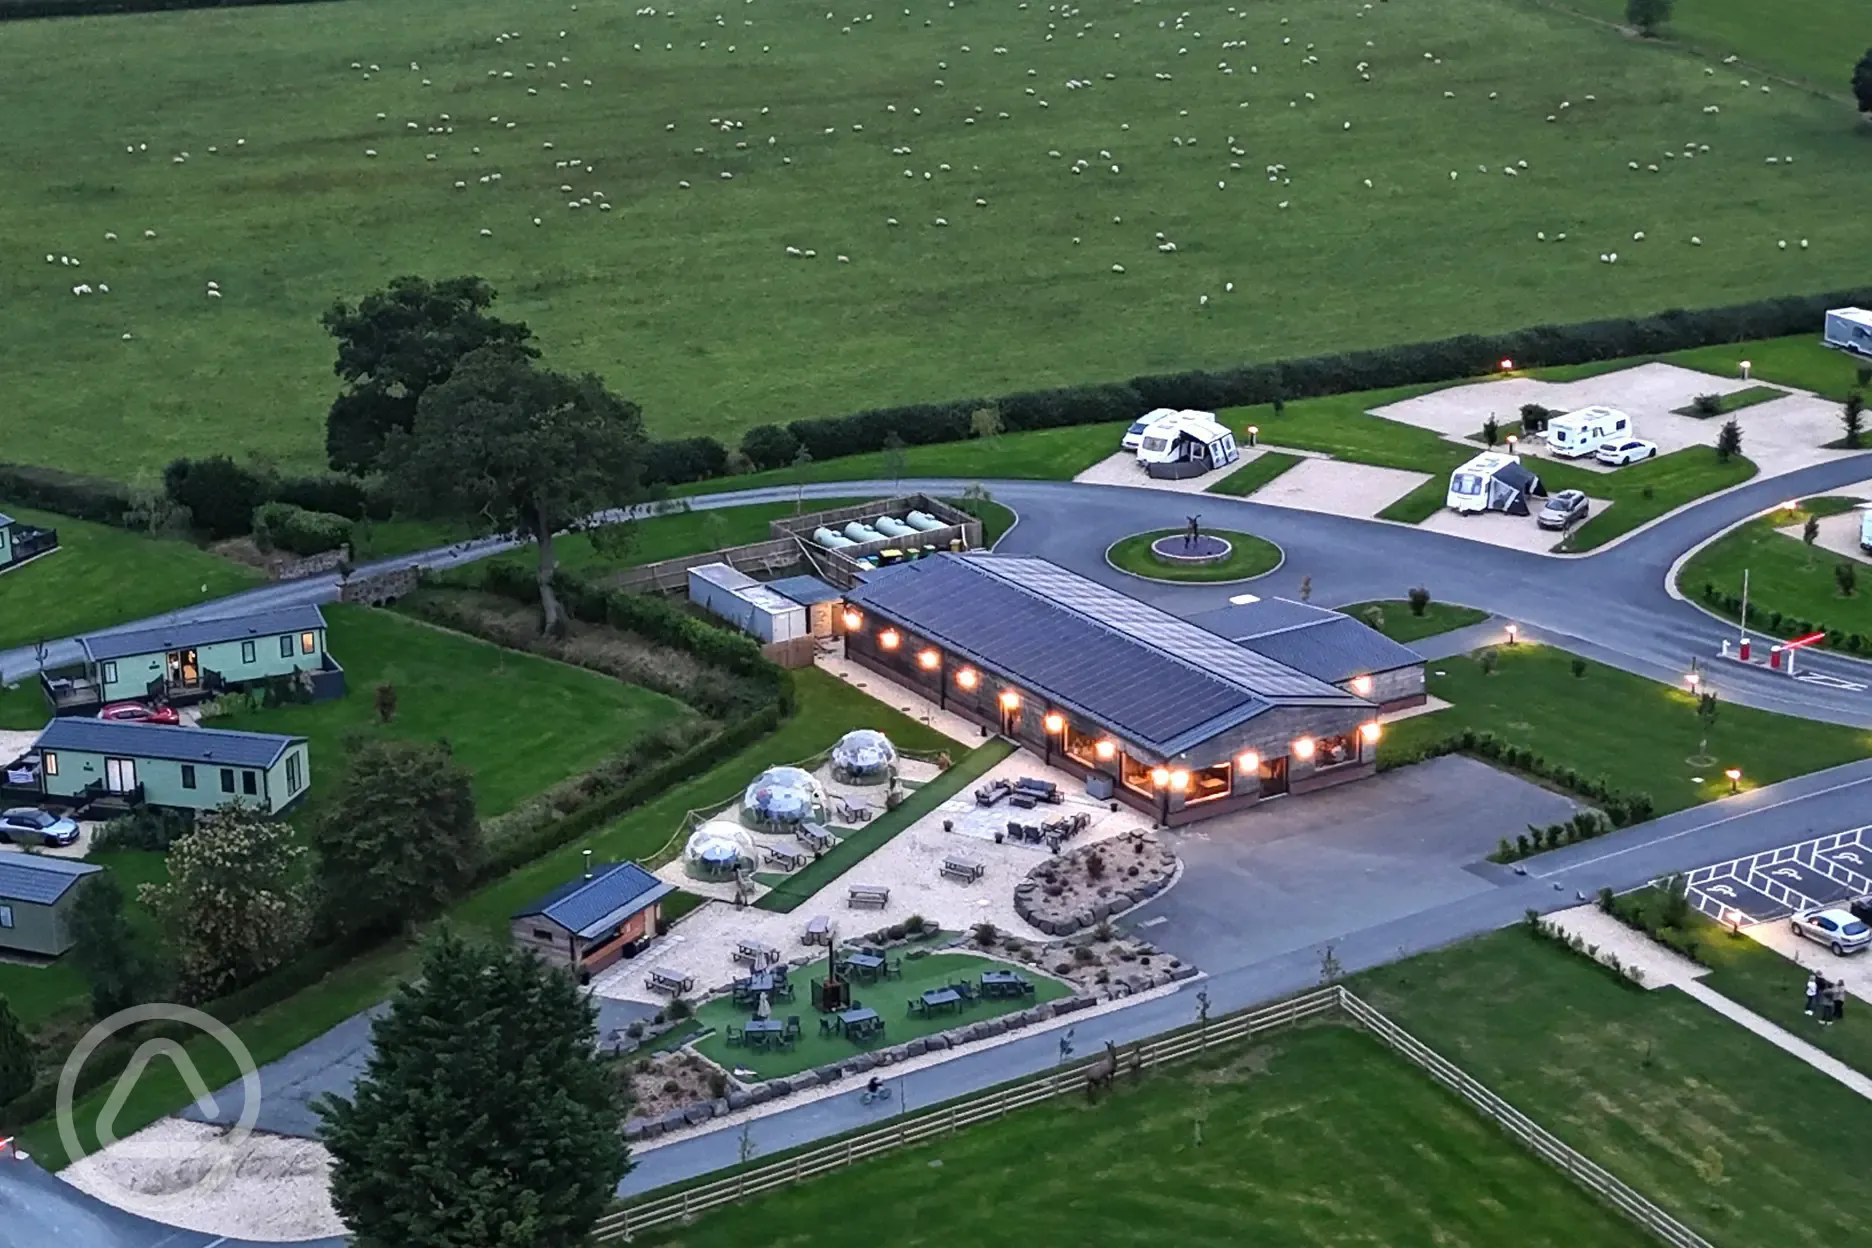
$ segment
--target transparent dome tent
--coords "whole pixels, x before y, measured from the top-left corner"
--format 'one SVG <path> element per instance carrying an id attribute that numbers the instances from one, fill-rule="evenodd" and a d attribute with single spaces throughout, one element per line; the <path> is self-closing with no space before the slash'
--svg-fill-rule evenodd
<path id="1" fill-rule="evenodd" d="M 850 783 L 883 783 L 891 777 L 897 756 L 894 745 L 882 732 L 860 728 L 845 734 L 834 747 L 830 755 L 835 778 Z"/>
<path id="2" fill-rule="evenodd" d="M 789 831 L 807 822 L 824 822 L 827 810 L 826 796 L 822 786 L 811 774 L 797 767 L 777 766 L 763 771 L 744 791 L 741 809 L 741 821 L 748 826 L 768 831 Z"/>
<path id="3" fill-rule="evenodd" d="M 691 835 L 683 851 L 684 870 L 691 876 L 702 879 L 732 879 L 738 869 L 751 870 L 759 863 L 755 844 L 747 830 L 730 825 L 716 823 L 703 826 Z"/>

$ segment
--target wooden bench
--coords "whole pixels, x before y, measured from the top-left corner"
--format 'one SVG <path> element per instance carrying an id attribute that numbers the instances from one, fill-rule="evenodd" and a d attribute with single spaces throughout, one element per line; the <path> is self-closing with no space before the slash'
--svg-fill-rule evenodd
<path id="1" fill-rule="evenodd" d="M 646 983 L 650 990 L 668 993 L 673 996 L 693 990 L 694 984 L 693 977 L 671 969 L 658 967 L 651 970 L 647 976 Z"/>
<path id="2" fill-rule="evenodd" d="M 954 855 L 945 857 L 940 868 L 941 876 L 960 880 L 965 883 L 972 883 L 981 878 L 985 872 L 984 864 L 974 859 Z"/>
<path id="3" fill-rule="evenodd" d="M 874 908 L 881 909 L 888 906 L 890 891 L 887 887 L 860 885 L 851 885 L 848 892 L 848 906 L 852 908 Z"/>

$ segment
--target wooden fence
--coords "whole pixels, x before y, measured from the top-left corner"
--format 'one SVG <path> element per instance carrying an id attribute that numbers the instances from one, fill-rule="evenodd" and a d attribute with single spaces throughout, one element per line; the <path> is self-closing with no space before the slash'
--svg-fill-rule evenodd
<path id="1" fill-rule="evenodd" d="M 1320 988 L 1282 1002 L 1201 1023 L 1120 1051 L 1118 1075 L 1190 1058 L 1215 1047 L 1238 1042 L 1310 1019 L 1341 1013 L 1465 1099 L 1535 1153 L 1675 1248 L 1714 1248 L 1706 1240 L 1626 1184 L 1554 1136 L 1342 986 Z M 907 1147 L 930 1141 L 1064 1094 L 1083 1092 L 1100 1056 L 979 1097 L 901 1118 L 891 1125 L 730 1176 L 627 1207 L 601 1219 L 592 1233 L 596 1243 L 626 1242 L 642 1232 L 686 1222 L 703 1213 Z"/>

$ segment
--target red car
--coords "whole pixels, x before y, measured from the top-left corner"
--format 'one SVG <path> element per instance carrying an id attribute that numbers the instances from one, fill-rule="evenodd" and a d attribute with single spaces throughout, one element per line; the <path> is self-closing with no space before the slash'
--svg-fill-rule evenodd
<path id="1" fill-rule="evenodd" d="M 174 726 L 182 723 L 175 709 L 166 706 L 152 707 L 136 702 L 121 702 L 105 705 L 99 713 L 100 719 L 124 722 L 136 722 Z"/>

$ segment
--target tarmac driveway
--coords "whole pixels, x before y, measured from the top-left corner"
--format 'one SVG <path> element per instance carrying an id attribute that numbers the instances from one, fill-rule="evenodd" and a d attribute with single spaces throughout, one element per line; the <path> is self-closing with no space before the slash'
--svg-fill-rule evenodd
<path id="1" fill-rule="evenodd" d="M 1213 975 L 1483 892 L 1516 878 L 1509 869 L 1483 861 L 1501 838 L 1569 817 L 1578 807 L 1573 801 L 1466 757 L 1446 756 L 1324 792 L 1283 799 L 1167 834 L 1168 842 L 1185 864 L 1182 878 L 1172 889 L 1125 918 L 1123 925 Z"/>

